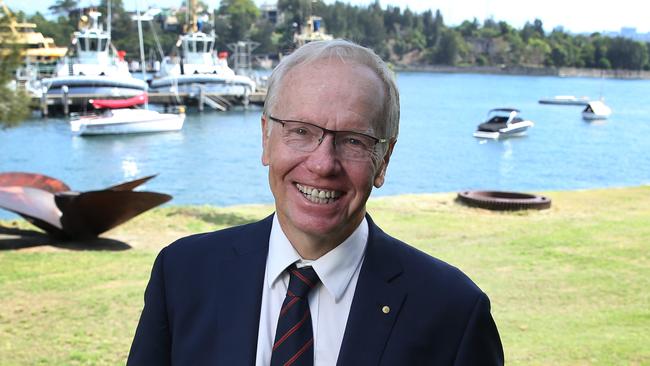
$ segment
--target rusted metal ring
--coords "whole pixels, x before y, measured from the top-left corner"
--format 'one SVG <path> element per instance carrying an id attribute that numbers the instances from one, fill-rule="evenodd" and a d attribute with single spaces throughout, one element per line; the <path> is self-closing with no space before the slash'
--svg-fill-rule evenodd
<path id="1" fill-rule="evenodd" d="M 547 197 L 531 194 L 514 192 L 492 191 L 464 191 L 458 193 L 457 199 L 468 206 L 500 211 L 511 211 L 531 209 L 541 210 L 550 208 L 551 204 L 551 199 Z"/>

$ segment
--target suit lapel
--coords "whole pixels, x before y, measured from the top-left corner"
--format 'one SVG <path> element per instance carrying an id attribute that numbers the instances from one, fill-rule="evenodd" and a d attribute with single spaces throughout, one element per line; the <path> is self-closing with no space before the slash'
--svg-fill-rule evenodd
<path id="1" fill-rule="evenodd" d="M 379 229 L 367 214 L 369 226 L 369 234 L 366 252 L 354 295 L 338 360 L 337 365 L 341 366 L 350 365 L 377 365 L 380 361 L 389 336 L 406 296 L 405 292 L 390 283 L 402 273 L 402 267 L 397 255 L 392 252 L 389 242 L 389 237 Z"/>
<path id="2" fill-rule="evenodd" d="M 218 291 L 217 318 L 220 333 L 217 340 L 217 365 L 253 365 L 255 361 L 263 284 L 272 216 L 270 217 L 258 223 L 252 228 L 244 241 L 237 243 L 232 243 L 232 255 L 219 263 L 216 276 L 218 280 L 214 290 Z"/>

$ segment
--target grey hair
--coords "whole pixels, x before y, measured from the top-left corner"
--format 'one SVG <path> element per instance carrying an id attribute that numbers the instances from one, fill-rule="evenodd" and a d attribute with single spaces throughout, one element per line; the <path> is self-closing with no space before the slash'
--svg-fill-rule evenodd
<path id="1" fill-rule="evenodd" d="M 327 41 L 316 41 L 305 44 L 289 55 L 284 57 L 274 70 L 268 80 L 267 91 L 263 112 L 267 119 L 278 102 L 278 92 L 281 87 L 283 79 L 290 70 L 299 65 L 303 65 L 322 60 L 327 60 L 336 57 L 345 62 L 352 62 L 369 67 L 380 79 L 384 85 L 385 93 L 384 109 L 378 121 L 373 121 L 373 127 L 377 135 L 381 138 L 386 138 L 394 141 L 398 136 L 400 111 L 399 96 L 394 73 L 381 58 L 370 49 L 342 39 L 336 39 Z M 388 149 L 385 143 L 378 155 L 383 156 Z M 267 133 L 270 133 L 271 123 L 267 123 Z"/>

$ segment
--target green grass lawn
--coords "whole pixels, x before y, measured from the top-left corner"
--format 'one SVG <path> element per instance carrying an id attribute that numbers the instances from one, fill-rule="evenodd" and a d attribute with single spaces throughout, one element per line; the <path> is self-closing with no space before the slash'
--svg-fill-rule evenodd
<path id="1" fill-rule="evenodd" d="M 507 363 L 513 365 L 650 365 L 650 187 L 545 193 L 554 200 L 550 210 L 503 213 L 465 207 L 455 203 L 453 194 L 413 195 L 373 199 L 369 203 L 369 211 L 377 223 L 387 232 L 462 269 L 489 294 L 504 345 Z M 3 221 L 0 233 L 0 365 L 124 365 L 143 302 L 143 293 L 155 254 L 165 245 L 176 238 L 194 232 L 213 230 L 262 218 L 272 211 L 271 206 L 239 206 L 225 208 L 203 207 L 168 207 L 151 211 L 105 234 L 102 239 L 87 243 L 61 243 L 38 236 L 15 237 L 6 233 L 32 228 L 26 223 Z"/>

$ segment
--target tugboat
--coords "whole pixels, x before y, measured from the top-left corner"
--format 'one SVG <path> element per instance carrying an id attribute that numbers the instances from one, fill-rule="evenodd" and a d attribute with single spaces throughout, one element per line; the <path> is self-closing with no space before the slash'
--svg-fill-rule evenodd
<path id="1" fill-rule="evenodd" d="M 176 60 L 166 56 L 161 65 L 161 70 L 151 82 L 151 93 L 180 93 L 197 94 L 201 92 L 214 95 L 228 99 L 245 99 L 255 91 L 256 83 L 249 77 L 237 74 L 227 65 L 227 52 L 220 52 L 215 58 L 214 51 L 216 37 L 213 31 L 209 34 L 203 32 L 196 13 L 196 0 L 190 0 L 190 22 L 184 34 L 179 37 L 178 45 L 180 45 L 181 57 Z"/>
<path id="2" fill-rule="evenodd" d="M 525 120 L 519 117 L 520 110 L 512 108 L 497 108 L 489 111 L 486 122 L 480 124 L 473 136 L 477 138 L 490 139 L 498 139 L 508 137 L 525 135 L 527 129 L 535 125 L 531 120 Z"/>
<path id="3" fill-rule="evenodd" d="M 146 90 L 146 82 L 133 77 L 129 72 L 127 63 L 123 60 L 124 53 L 117 52 L 117 57 L 109 52 L 111 48 L 111 36 L 109 32 L 103 30 L 99 22 L 100 12 L 92 11 L 82 17 L 79 31 L 74 32 L 73 44 L 76 49 L 77 58 L 73 60 L 66 60 L 58 65 L 55 76 L 42 80 L 42 86 L 47 88 L 48 97 L 66 94 L 73 98 L 129 97 L 141 94 Z"/>

